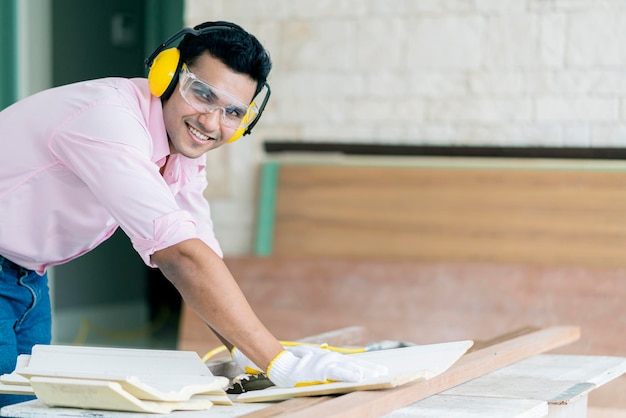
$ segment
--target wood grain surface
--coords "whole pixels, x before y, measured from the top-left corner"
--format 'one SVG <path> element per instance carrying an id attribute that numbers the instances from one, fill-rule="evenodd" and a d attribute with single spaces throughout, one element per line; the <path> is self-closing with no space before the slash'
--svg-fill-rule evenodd
<path id="1" fill-rule="evenodd" d="M 567 266 L 625 266 L 626 226 L 626 172 L 609 170 L 537 169 L 529 161 L 527 169 L 433 168 L 290 164 L 280 164 L 276 194 L 273 245 L 273 256 L 326 256 L 440 261 L 519 262 Z"/>
<path id="2" fill-rule="evenodd" d="M 567 354 L 625 355 L 626 311 L 622 295 L 626 294 L 626 271 L 619 269 L 534 266 L 522 264 L 470 263 L 448 263 L 370 260 L 331 259 L 314 257 L 226 258 L 227 264 L 259 317 L 279 339 L 295 339 L 353 325 L 360 325 L 368 329 L 363 341 L 397 340 L 423 344 L 467 339 L 486 340 L 529 325 L 544 327 L 567 324 L 581 325 L 582 335 L 580 340 L 559 350 Z M 206 325 L 184 305 L 179 334 L 179 348 L 196 351 L 202 355 L 219 344 Z"/>
<path id="3" fill-rule="evenodd" d="M 446 372 L 429 380 L 411 383 L 392 389 L 377 391 L 364 391 L 354 392 L 321 402 L 304 409 L 280 413 L 274 416 L 297 418 L 330 417 L 377 417 L 453 387 L 537 354 L 545 352 L 577 340 L 580 336 L 580 329 L 576 327 L 551 327 L 520 336 L 476 351 L 465 355 Z M 255 413 L 246 416 L 253 418 Z"/>

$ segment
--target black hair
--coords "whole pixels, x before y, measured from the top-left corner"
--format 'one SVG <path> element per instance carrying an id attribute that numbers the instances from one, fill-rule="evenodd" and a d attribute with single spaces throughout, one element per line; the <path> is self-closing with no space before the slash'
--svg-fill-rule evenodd
<path id="1" fill-rule="evenodd" d="M 247 32 L 241 27 L 233 23 L 221 21 L 203 23 L 194 27 L 194 29 L 207 31 L 197 36 L 192 34 L 186 34 L 178 46 L 181 56 L 181 61 L 188 66 L 192 66 L 200 55 L 207 51 L 213 57 L 219 60 L 231 69 L 236 72 L 248 75 L 257 82 L 257 89 L 255 95 L 261 91 L 267 80 L 272 64 L 269 55 L 257 38 Z M 214 28 L 209 30 L 206 28 Z"/>

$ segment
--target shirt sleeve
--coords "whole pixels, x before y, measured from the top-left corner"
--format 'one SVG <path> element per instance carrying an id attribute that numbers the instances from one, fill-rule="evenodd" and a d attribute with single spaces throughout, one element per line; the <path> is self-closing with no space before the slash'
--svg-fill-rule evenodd
<path id="1" fill-rule="evenodd" d="M 51 137 L 50 148 L 55 157 L 78 178 L 80 182 L 85 184 L 130 238 L 135 249 L 147 265 L 155 267 L 149 258 L 154 252 L 191 238 L 200 238 L 196 223 L 191 213 L 179 206 L 155 163 L 151 161 L 152 141 L 147 128 L 133 112 L 121 105 L 100 105 L 92 107 L 69 121 Z"/>
<path id="2" fill-rule="evenodd" d="M 206 173 L 205 158 L 200 157 L 203 163 L 198 165 L 198 160 L 191 160 L 193 165 L 187 170 L 185 170 L 186 176 L 185 182 L 179 192 L 175 194 L 175 198 L 178 203 L 180 208 L 185 210 L 191 214 L 192 218 L 196 220 L 196 225 L 197 231 L 201 239 L 217 253 L 221 257 L 223 257 L 223 253 L 214 232 L 210 206 L 208 201 L 204 197 L 203 193 L 208 185 Z"/>

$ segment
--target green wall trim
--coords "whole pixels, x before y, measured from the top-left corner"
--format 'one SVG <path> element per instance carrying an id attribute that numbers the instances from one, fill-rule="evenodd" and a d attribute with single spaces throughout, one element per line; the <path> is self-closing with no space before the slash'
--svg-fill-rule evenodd
<path id="1" fill-rule="evenodd" d="M 145 6 L 146 10 L 145 41 L 145 57 L 147 57 L 161 44 L 172 35 L 184 27 L 184 0 L 146 0 Z M 172 45 L 176 46 L 180 39 Z"/>
<path id="2" fill-rule="evenodd" d="M 0 110 L 17 101 L 17 60 L 17 0 L 0 0 L 0 41 L 0 54 L 3 58 L 0 61 Z"/>
<path id="3" fill-rule="evenodd" d="M 279 162 L 265 162 L 261 168 L 261 173 L 258 210 L 257 228 L 255 252 L 257 256 L 271 256 L 273 249 L 273 240 L 275 216 L 276 198 L 276 193 L 278 184 L 279 166 Z"/>

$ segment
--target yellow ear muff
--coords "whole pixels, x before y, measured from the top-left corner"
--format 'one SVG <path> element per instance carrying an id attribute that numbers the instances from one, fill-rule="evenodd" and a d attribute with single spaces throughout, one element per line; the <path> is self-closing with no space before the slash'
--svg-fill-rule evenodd
<path id="1" fill-rule="evenodd" d="M 161 97 L 167 90 L 176 75 L 180 57 L 180 51 L 174 47 L 165 50 L 159 53 L 150 67 L 148 78 L 150 92 L 157 97 Z"/>

